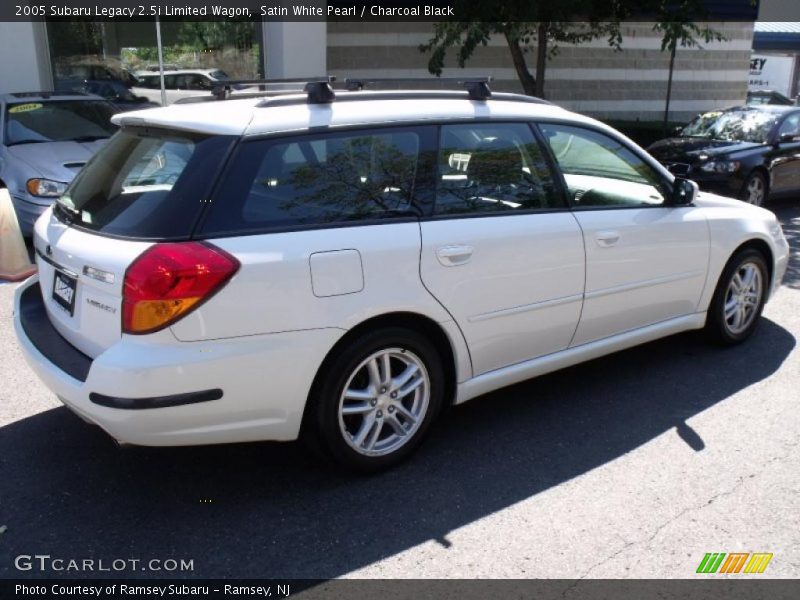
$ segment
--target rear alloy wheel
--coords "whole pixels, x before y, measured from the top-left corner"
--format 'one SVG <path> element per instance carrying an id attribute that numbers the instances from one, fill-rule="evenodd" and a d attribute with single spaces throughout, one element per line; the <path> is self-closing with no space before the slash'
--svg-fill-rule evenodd
<path id="1" fill-rule="evenodd" d="M 345 467 L 367 472 L 385 469 L 403 460 L 418 446 L 430 424 L 441 407 L 444 388 L 444 373 L 439 353 L 428 340 L 414 331 L 398 328 L 387 328 L 369 333 L 353 341 L 325 367 L 311 396 L 308 419 L 315 425 L 308 433 L 317 437 L 323 447 L 318 449 Z"/>
<path id="2" fill-rule="evenodd" d="M 744 186 L 741 199 L 746 202 L 760 207 L 764 202 L 766 198 L 768 189 L 766 180 L 763 174 L 758 171 L 754 171 L 748 178 Z"/>
<path id="3" fill-rule="evenodd" d="M 732 257 L 722 274 L 709 310 L 707 328 L 716 340 L 726 344 L 737 344 L 750 336 L 756 327 L 764 305 L 768 288 L 768 272 L 766 263 L 762 254 L 755 249 L 746 249 Z"/>

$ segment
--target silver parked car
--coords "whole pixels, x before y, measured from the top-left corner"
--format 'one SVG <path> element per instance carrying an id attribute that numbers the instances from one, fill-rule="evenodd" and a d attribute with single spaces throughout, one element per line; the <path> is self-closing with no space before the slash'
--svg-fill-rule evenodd
<path id="1" fill-rule="evenodd" d="M 3 136 L 0 146 L 0 186 L 8 188 L 14 205 L 23 235 L 30 236 L 35 221 L 64 191 L 75 175 L 117 128 L 109 119 L 117 110 L 113 104 L 97 96 L 80 93 L 25 92 L 0 95 L 0 124 Z"/>

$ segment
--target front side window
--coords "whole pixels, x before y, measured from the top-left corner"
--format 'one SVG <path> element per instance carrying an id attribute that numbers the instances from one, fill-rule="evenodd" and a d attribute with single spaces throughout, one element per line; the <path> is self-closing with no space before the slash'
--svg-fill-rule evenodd
<path id="1" fill-rule="evenodd" d="M 211 88 L 210 80 L 206 77 L 202 75 L 193 74 L 195 75 L 186 75 L 184 83 L 185 89 L 192 90 L 206 90 Z"/>
<path id="2" fill-rule="evenodd" d="M 222 180 L 204 227 L 204 234 L 221 234 L 390 218 L 417 215 L 412 203 L 413 190 L 421 141 L 420 132 L 409 129 L 391 129 L 379 131 L 329 134 L 280 140 L 261 140 L 243 143 L 238 150 L 230 168 Z"/>
<path id="3" fill-rule="evenodd" d="M 441 128 L 440 148 L 436 195 L 435 213 L 445 215 L 492 213 L 520 210 L 542 210 L 562 207 L 548 164 L 529 126 L 523 123 L 478 124 L 446 125 Z"/>
<path id="4" fill-rule="evenodd" d="M 59 217 L 84 228 L 103 233 L 143 239 L 164 239 L 188 237 L 191 233 L 213 180 L 234 138 L 227 136 L 209 136 L 173 131 L 141 129 L 123 129 L 108 142 L 80 172 L 66 192 L 56 203 Z"/>
<path id="5" fill-rule="evenodd" d="M 118 128 L 109 121 L 115 112 L 114 106 L 107 102 L 96 100 L 65 100 L 63 101 L 29 102 L 9 104 L 6 110 L 5 121 L 5 144 L 10 145 L 43 142 L 68 141 L 86 142 L 110 137 Z"/>
<path id="6" fill-rule="evenodd" d="M 540 127 L 564 176 L 570 197 L 575 208 L 656 206 L 664 204 L 666 196 L 663 190 L 664 184 L 659 174 L 641 158 L 621 142 L 597 131 L 582 128 L 556 124 L 544 124 Z"/>
<path id="7" fill-rule="evenodd" d="M 778 137 L 789 135 L 796 137 L 800 136 L 800 113 L 793 113 L 786 118 L 781 125 L 778 132 Z"/>

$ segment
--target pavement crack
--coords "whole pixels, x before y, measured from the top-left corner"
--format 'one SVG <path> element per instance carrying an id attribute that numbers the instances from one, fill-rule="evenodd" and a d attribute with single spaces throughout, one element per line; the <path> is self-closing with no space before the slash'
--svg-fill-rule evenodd
<path id="1" fill-rule="evenodd" d="M 580 581 L 588 578 L 594 570 L 611 561 L 631 547 L 651 542 L 667 527 L 687 514 L 702 510 L 722 498 L 732 495 L 746 482 L 762 474 L 768 465 L 787 459 L 793 454 L 791 450 L 784 454 L 772 457 L 765 463 L 758 473 L 750 473 L 740 476 L 730 488 L 712 495 L 702 504 L 687 507 L 663 522 L 656 527 L 652 534 L 645 538 L 626 542 L 622 536 L 617 536 L 625 543 L 622 547 L 592 565 L 569 586 L 562 592 L 562 597 L 566 597 L 570 591 L 579 585 Z M 788 447 L 793 449 L 798 445 L 790 443 Z"/>

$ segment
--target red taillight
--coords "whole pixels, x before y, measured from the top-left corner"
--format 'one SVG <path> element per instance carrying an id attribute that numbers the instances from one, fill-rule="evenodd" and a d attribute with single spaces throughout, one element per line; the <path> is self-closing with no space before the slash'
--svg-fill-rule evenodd
<path id="1" fill-rule="evenodd" d="M 122 328 L 124 333 L 138 334 L 149 333 L 159 330 L 173 323 L 218 291 L 236 272 L 241 264 L 236 259 L 217 247 L 201 242 L 185 242 L 181 243 L 161 243 L 153 245 L 136 259 L 127 269 L 123 283 Z"/>

